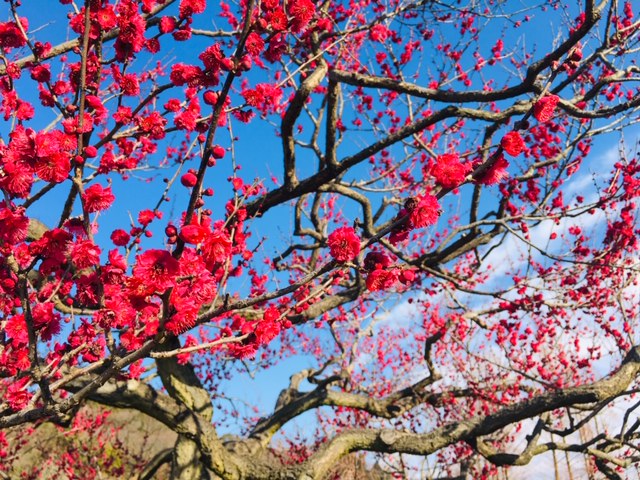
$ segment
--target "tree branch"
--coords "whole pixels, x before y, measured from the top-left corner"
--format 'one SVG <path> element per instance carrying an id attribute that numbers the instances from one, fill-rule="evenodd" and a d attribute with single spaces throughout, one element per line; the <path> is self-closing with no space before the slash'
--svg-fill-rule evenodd
<path id="1" fill-rule="evenodd" d="M 634 347 L 627 355 L 618 371 L 603 379 L 590 384 L 550 392 L 529 400 L 511 405 L 489 415 L 447 424 L 426 434 L 417 434 L 384 429 L 376 430 L 358 429 L 346 431 L 336 436 L 306 462 L 302 468 L 310 479 L 323 478 L 335 462 L 341 457 L 351 452 L 365 450 L 386 453 L 406 453 L 418 455 L 428 455 L 460 441 L 471 441 L 478 437 L 492 433 L 510 424 L 567 406 L 572 405 L 599 402 L 616 395 L 625 390 L 640 372 L 640 347 Z"/>

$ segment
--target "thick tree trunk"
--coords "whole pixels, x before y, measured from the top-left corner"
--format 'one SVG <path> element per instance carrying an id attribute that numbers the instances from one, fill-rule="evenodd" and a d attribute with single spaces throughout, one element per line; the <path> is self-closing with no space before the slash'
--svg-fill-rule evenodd
<path id="1" fill-rule="evenodd" d="M 211 422 L 213 411 L 208 392 L 204 389 L 193 368 L 190 364 L 180 365 L 175 358 L 157 359 L 158 373 L 168 394 L 173 398 L 201 416 L 204 420 Z M 200 458 L 200 452 L 195 442 L 184 436 L 179 436 L 176 441 L 172 459 L 171 480 L 209 480 L 210 476 L 207 469 L 203 465 Z M 166 342 L 164 350 L 172 350 L 180 347 L 179 342 L 175 337 Z"/>
<path id="2" fill-rule="evenodd" d="M 210 476 L 207 470 L 202 464 L 200 460 L 200 453 L 197 444 L 183 436 L 179 436 L 176 441 L 172 460 L 171 471 L 171 478 L 174 480 L 210 480 Z"/>

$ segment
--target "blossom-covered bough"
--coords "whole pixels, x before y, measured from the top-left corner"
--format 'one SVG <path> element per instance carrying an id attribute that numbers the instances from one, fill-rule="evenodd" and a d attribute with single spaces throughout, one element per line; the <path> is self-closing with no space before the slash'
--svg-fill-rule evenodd
<path id="1" fill-rule="evenodd" d="M 624 479 L 638 463 L 637 379 L 640 371 L 637 198 L 640 194 L 640 167 L 636 155 L 640 97 L 640 20 L 630 1 L 515 2 L 471 0 L 455 3 L 434 1 L 244 0 L 231 4 L 201 0 L 60 0 L 44 18 L 27 2 L 8 0 L 0 30 L 0 135 L 0 459 L 0 475 L 17 475 L 23 428 L 51 424 L 87 433 L 105 418 L 87 422 L 86 404 L 142 412 L 177 435 L 173 447 L 145 457 L 113 459 L 89 449 L 53 456 L 24 474 L 75 478 L 134 477 L 273 479 L 364 478 L 365 473 L 398 478 L 490 478 L 502 469 L 556 460 L 558 451 L 578 459 L 586 473 Z M 237 406 L 250 400 L 254 373 L 280 392 L 275 405 Z M 290 358 L 299 368 L 286 385 L 276 367 Z M 349 471 L 348 454 L 366 456 Z"/>

